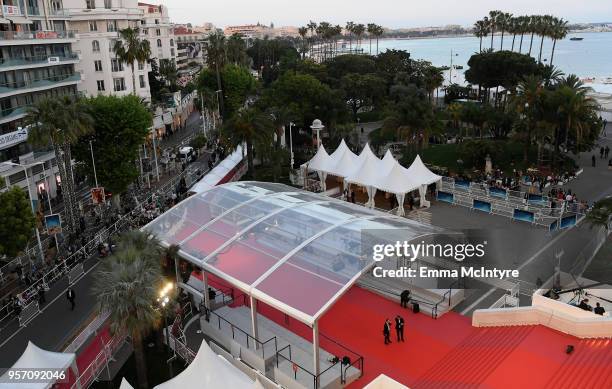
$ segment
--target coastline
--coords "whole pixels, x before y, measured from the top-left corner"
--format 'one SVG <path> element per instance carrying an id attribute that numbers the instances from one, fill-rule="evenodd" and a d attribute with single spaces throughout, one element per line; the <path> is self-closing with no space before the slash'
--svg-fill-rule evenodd
<path id="1" fill-rule="evenodd" d="M 380 41 L 389 40 L 415 40 L 434 39 L 457 38 L 465 38 L 474 37 L 473 33 L 466 33 L 464 34 L 447 34 L 426 36 L 414 37 L 401 37 L 385 36 L 380 38 Z M 601 31 L 579 30 L 573 30 L 568 32 L 568 34 L 575 34 L 598 33 L 612 33 L 612 31 Z"/>

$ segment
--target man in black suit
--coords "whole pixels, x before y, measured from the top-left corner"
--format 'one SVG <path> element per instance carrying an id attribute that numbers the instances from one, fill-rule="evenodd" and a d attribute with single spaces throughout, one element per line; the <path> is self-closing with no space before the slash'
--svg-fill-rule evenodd
<path id="1" fill-rule="evenodd" d="M 70 287 L 69 287 L 66 293 L 66 296 L 69 301 L 71 305 L 71 310 L 74 310 L 75 304 L 75 294 L 74 290 Z"/>
<path id="2" fill-rule="evenodd" d="M 384 324 L 383 333 L 384 337 L 385 345 L 387 345 L 391 343 L 390 337 L 391 331 L 391 323 L 389 319 L 386 319 Z"/>
<path id="3" fill-rule="evenodd" d="M 410 299 L 410 292 L 409 290 L 405 290 L 401 292 L 400 296 L 400 300 L 401 306 L 406 309 Z"/>
<path id="4" fill-rule="evenodd" d="M 397 315 L 395 318 L 395 328 L 397 336 L 397 341 L 400 342 L 404 342 L 404 320 L 401 316 Z"/>

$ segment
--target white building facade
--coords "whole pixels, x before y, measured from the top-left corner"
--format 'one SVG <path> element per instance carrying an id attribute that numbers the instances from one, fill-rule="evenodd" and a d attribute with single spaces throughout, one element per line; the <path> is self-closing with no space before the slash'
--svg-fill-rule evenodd
<path id="1" fill-rule="evenodd" d="M 136 94 L 149 102 L 151 96 L 148 79 L 148 73 L 151 67 L 146 63 L 140 63 L 134 64 L 134 79 L 132 75 L 132 71 L 129 65 L 118 60 L 113 50 L 115 43 L 119 38 L 119 31 L 128 27 L 139 28 L 143 17 L 143 11 L 139 8 L 137 0 L 63 0 L 64 6 L 69 11 L 71 28 L 77 31 L 79 38 L 75 46 L 81 58 L 78 68 L 82 75 L 82 81 L 78 89 L 91 97 L 99 94 L 124 96 L 133 93 L 134 89 Z"/>
<path id="2" fill-rule="evenodd" d="M 139 27 L 142 34 L 142 39 L 148 39 L 151 49 L 151 58 L 157 61 L 158 66 L 161 59 L 167 59 L 176 64 L 176 58 L 177 52 L 175 39 L 172 25 L 171 25 L 167 7 L 163 5 L 154 5 L 140 2 L 138 5 L 143 12 Z"/>

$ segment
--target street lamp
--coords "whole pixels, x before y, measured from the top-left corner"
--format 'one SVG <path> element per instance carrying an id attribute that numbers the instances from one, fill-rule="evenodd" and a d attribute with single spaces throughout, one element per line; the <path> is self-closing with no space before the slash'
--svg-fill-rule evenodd
<path id="1" fill-rule="evenodd" d="M 33 201 L 30 189 L 30 182 L 28 173 L 27 169 L 40 164 L 44 166 L 44 162 L 39 162 L 32 164 L 26 164 L 20 165 L 22 164 L 15 163 L 8 161 L 0 163 L 12 166 L 18 166 L 23 168 L 26 178 L 27 191 L 33 214 L 36 215 L 36 211 L 34 207 Z M 41 263 L 44 262 L 44 257 L 43 250 L 40 238 L 40 234 L 38 229 L 35 225 L 35 230 Z"/>
<path id="2" fill-rule="evenodd" d="M 319 119 L 315 119 L 310 127 L 313 131 L 316 131 L 317 139 L 317 149 L 319 148 L 321 144 L 320 137 L 320 131 L 325 127 Z"/>
<path id="3" fill-rule="evenodd" d="M 220 105 L 220 99 L 219 94 L 222 93 L 222 89 L 220 89 L 215 92 L 217 99 L 218 105 L 217 105 L 219 121 L 221 120 Z"/>
<path id="4" fill-rule="evenodd" d="M 157 300 L 161 307 L 162 314 L 164 319 L 164 327 L 167 345 L 168 349 L 166 350 L 169 357 L 168 362 L 170 378 L 174 377 L 173 376 L 173 371 L 170 353 L 170 342 L 168 325 L 167 316 L 167 307 L 170 301 L 170 294 L 175 285 L 171 282 L 168 282 L 162 289 L 159 294 L 159 298 Z"/>
<path id="5" fill-rule="evenodd" d="M 293 170 L 294 162 L 294 155 L 292 145 L 292 128 L 295 124 L 292 122 L 290 122 L 289 125 L 290 144 L 290 169 Z"/>

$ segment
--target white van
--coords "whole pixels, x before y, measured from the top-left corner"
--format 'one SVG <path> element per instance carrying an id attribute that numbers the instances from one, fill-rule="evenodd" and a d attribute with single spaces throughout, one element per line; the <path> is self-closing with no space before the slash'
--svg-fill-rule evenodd
<path id="1" fill-rule="evenodd" d="M 181 162 L 189 163 L 194 161 L 195 159 L 195 152 L 193 148 L 194 147 L 186 146 L 180 148 L 178 157 Z"/>

